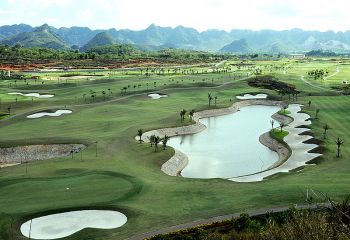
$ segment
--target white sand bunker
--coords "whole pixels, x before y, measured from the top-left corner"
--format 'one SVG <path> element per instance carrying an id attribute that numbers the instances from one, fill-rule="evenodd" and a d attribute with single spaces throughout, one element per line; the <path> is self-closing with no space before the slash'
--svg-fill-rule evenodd
<path id="1" fill-rule="evenodd" d="M 257 99 L 265 99 L 269 96 L 266 94 L 258 94 L 254 95 L 250 94 L 246 94 L 242 96 L 237 96 L 236 98 L 240 100 L 244 100 Z"/>
<path id="2" fill-rule="evenodd" d="M 51 94 L 46 94 L 34 93 L 30 93 L 26 94 L 18 92 L 14 92 L 10 93 L 7 94 L 11 95 L 19 95 L 27 97 L 44 98 L 42 99 L 47 98 L 51 98 L 55 96 Z"/>
<path id="3" fill-rule="evenodd" d="M 99 210 L 86 210 L 82 211 L 75 211 L 57 214 L 50 215 L 33 219 L 26 222 L 22 225 L 20 229 L 22 234 L 26 237 L 33 239 L 54 239 L 63 238 L 71 235 L 85 228 L 112 229 L 120 227 L 124 225 L 127 221 L 127 217 L 123 214 L 119 212 L 115 211 Z"/>
<path id="4" fill-rule="evenodd" d="M 40 112 L 30 115 L 29 115 L 26 117 L 32 119 L 44 117 L 45 116 L 56 117 L 60 116 L 64 114 L 70 114 L 73 112 L 70 110 L 58 110 L 54 112 Z"/>
<path id="5" fill-rule="evenodd" d="M 305 144 L 304 142 L 312 138 L 312 136 L 304 135 L 299 135 L 302 133 L 309 130 L 308 128 L 296 128 L 299 126 L 306 125 L 310 125 L 312 121 L 308 120 L 310 116 L 304 113 L 300 113 L 301 109 L 301 106 L 296 104 L 291 104 L 288 109 L 291 113 L 290 116 L 295 120 L 284 129 L 290 133 L 283 140 L 289 145 L 292 150 L 292 154 L 288 160 L 279 166 L 264 172 L 242 177 L 232 178 L 228 180 L 239 182 L 250 182 L 261 181 L 265 178 L 272 175 L 279 173 L 285 173 L 297 168 L 307 165 L 307 161 L 308 162 L 323 154 L 311 153 L 309 152 L 319 146 L 315 144 Z"/>
<path id="6" fill-rule="evenodd" d="M 153 99 L 158 99 L 167 97 L 169 96 L 165 94 L 154 93 L 147 95 Z"/>

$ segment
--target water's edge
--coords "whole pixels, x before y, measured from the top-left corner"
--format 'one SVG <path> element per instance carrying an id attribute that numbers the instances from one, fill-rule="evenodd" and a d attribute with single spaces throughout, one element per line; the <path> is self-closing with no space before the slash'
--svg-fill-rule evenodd
<path id="1" fill-rule="evenodd" d="M 162 138 L 166 135 L 170 137 L 176 136 L 187 135 L 198 133 L 206 129 L 206 126 L 199 121 L 200 119 L 225 115 L 231 114 L 237 112 L 240 108 L 250 106 L 256 105 L 271 106 L 276 106 L 281 107 L 285 104 L 281 101 L 261 100 L 244 100 L 246 101 L 235 102 L 232 106 L 227 108 L 207 110 L 194 113 L 193 119 L 196 123 L 192 125 L 180 127 L 170 128 L 166 128 L 149 131 L 143 134 L 141 138 L 145 142 L 149 142 L 150 135 L 155 135 Z M 175 152 L 174 156 L 162 165 L 161 170 L 168 175 L 173 176 L 180 176 L 183 169 L 187 166 L 188 162 L 188 158 L 185 154 L 174 148 Z M 263 145 L 269 148 L 273 151 L 277 152 L 279 158 L 278 162 L 282 162 L 286 160 L 284 155 L 278 151 L 268 143 L 263 140 Z M 289 151 L 284 145 L 283 147 Z"/>

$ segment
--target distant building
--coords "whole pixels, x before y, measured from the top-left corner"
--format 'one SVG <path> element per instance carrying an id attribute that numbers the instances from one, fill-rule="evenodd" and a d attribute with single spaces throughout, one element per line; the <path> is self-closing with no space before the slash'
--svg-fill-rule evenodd
<path id="1" fill-rule="evenodd" d="M 290 54 L 289 57 L 293 59 L 303 59 L 307 56 L 304 54 Z"/>

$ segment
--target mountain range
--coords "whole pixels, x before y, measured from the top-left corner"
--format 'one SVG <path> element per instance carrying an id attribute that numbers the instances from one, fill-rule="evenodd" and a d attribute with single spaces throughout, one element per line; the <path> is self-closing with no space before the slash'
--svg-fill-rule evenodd
<path id="1" fill-rule="evenodd" d="M 239 54 L 254 53 L 281 53 L 304 52 L 315 50 L 321 50 L 332 51 L 341 53 L 350 52 L 350 31 L 342 32 L 337 32 L 329 31 L 325 32 L 315 31 L 306 31 L 299 29 L 294 29 L 282 31 L 268 30 L 252 31 L 254 30 L 233 30 L 229 32 L 215 29 L 199 32 L 196 29 L 179 26 L 175 28 L 157 26 L 153 24 L 146 29 L 137 31 L 125 29 L 119 30 L 114 29 L 98 30 L 92 30 L 86 27 L 55 28 L 46 24 L 39 27 L 34 27 L 24 24 L 12 25 L 0 26 L 0 44 L 14 45 L 19 44 L 26 47 L 45 47 L 57 49 L 79 49 L 83 51 L 99 46 L 117 44 L 128 44 L 133 45 L 142 50 L 156 50 L 168 48 L 175 48 L 217 52 L 222 52 Z"/>

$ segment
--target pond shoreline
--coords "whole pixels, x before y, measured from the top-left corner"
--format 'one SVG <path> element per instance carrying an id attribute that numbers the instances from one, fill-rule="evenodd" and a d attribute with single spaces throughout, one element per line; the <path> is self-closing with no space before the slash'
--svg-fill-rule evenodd
<path id="1" fill-rule="evenodd" d="M 320 146 L 316 145 L 318 144 L 307 143 L 308 140 L 313 139 L 313 137 L 309 135 L 302 133 L 309 131 L 309 129 L 305 127 L 311 124 L 310 117 L 309 115 L 301 112 L 301 105 L 295 104 L 291 104 L 288 108 L 291 113 L 287 116 L 279 115 L 279 119 L 287 121 L 293 120 L 284 128 L 289 134 L 284 138 L 284 142 L 289 146 L 287 147 L 291 149 L 290 156 L 285 160 L 281 160 L 277 162 L 264 171 L 249 175 L 230 178 L 229 180 L 237 182 L 253 182 L 262 181 L 265 179 L 280 173 L 287 173 L 295 169 L 309 165 L 309 162 L 323 154 L 313 153 L 312 150 Z"/>
<path id="2" fill-rule="evenodd" d="M 300 126 L 306 126 L 311 124 L 309 115 L 301 112 L 301 105 L 296 104 L 292 104 L 288 107 L 292 109 L 290 116 L 285 116 L 277 113 L 272 116 L 273 119 L 288 124 L 285 128 L 290 134 L 284 139 L 288 146 L 284 145 L 271 137 L 269 132 L 261 135 L 259 139 L 262 144 L 278 154 L 279 160 L 264 171 L 236 177 L 229 178 L 228 180 L 238 182 L 252 182 L 261 181 L 269 177 L 279 173 L 285 173 L 297 168 L 305 166 L 312 160 L 322 155 L 311 151 L 319 146 L 316 144 L 307 144 L 306 141 L 314 137 L 307 135 L 302 135 L 302 133 L 308 130 L 307 128 L 300 128 Z M 145 142 L 149 142 L 150 135 L 155 135 L 162 138 L 166 135 L 170 137 L 193 134 L 198 133 L 206 129 L 205 125 L 199 122 L 199 119 L 225 115 L 237 112 L 240 108 L 253 105 L 274 106 L 282 107 L 284 103 L 280 101 L 262 100 L 247 100 L 234 103 L 231 107 L 220 109 L 215 109 L 207 110 L 195 113 L 193 118 L 195 124 L 187 126 L 171 128 L 166 128 L 154 130 L 144 133 L 141 138 Z M 176 149 L 174 156 L 164 163 L 160 169 L 169 176 L 181 176 L 181 172 L 188 164 L 188 157 Z"/>
<path id="3" fill-rule="evenodd" d="M 236 112 L 240 110 L 240 108 L 254 105 L 273 106 L 283 107 L 283 102 L 279 101 L 263 100 L 259 100 L 255 99 L 253 100 L 246 100 L 233 103 L 231 107 L 219 109 L 213 109 L 196 112 L 193 117 L 195 124 L 187 126 L 178 127 L 172 128 L 166 128 L 154 130 L 149 131 L 143 134 L 141 138 L 143 142 L 149 142 L 150 135 L 155 135 L 162 138 L 166 135 L 170 137 L 193 134 L 198 133 L 208 128 L 203 124 L 199 122 L 200 119 L 205 118 L 220 116 L 231 114 Z M 181 176 L 182 171 L 187 165 L 189 160 L 187 156 L 176 149 L 175 150 L 175 155 L 162 165 L 161 170 L 165 173 L 170 176 Z"/>

